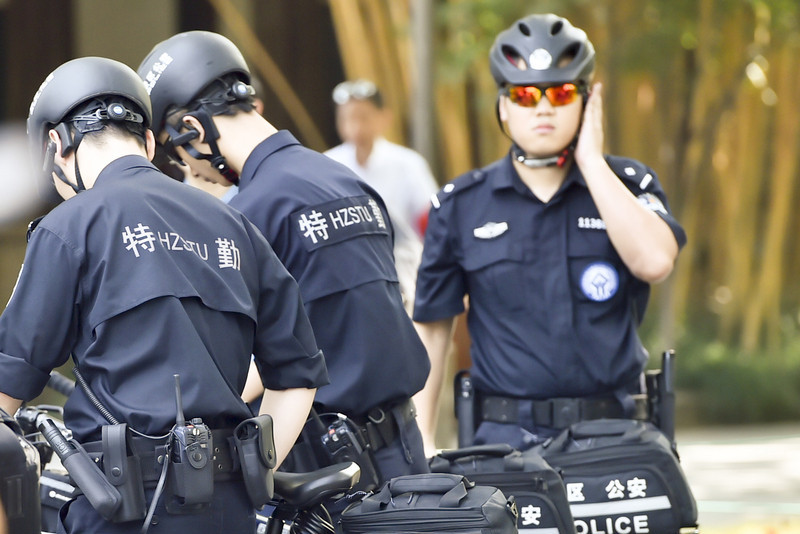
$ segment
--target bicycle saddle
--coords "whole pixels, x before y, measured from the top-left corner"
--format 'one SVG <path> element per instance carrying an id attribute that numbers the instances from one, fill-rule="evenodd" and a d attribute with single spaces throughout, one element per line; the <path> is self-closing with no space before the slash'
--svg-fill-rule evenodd
<path id="1" fill-rule="evenodd" d="M 317 505 L 328 498 L 345 492 L 353 487 L 358 481 L 360 477 L 360 468 L 355 462 L 342 462 L 307 473 L 274 472 L 274 486 L 276 495 L 300 509 L 307 509 Z"/>

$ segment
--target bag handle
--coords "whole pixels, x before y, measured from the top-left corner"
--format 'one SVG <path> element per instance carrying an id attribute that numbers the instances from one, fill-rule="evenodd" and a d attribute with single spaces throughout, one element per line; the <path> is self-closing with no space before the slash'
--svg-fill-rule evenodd
<path id="1" fill-rule="evenodd" d="M 458 459 L 470 456 L 480 456 L 503 457 L 514 452 L 516 450 L 508 444 L 502 443 L 498 444 L 492 444 L 478 445 L 455 449 L 443 450 L 437 455 L 451 462 Z"/>
<path id="2" fill-rule="evenodd" d="M 570 433 L 573 439 L 580 439 L 596 437 L 623 436 L 632 432 L 636 432 L 640 426 L 639 421 L 627 419 L 605 419 L 601 420 L 591 420 L 575 424 L 570 427 Z"/>
<path id="3" fill-rule="evenodd" d="M 556 453 L 568 450 L 573 441 L 596 437 L 610 437 L 619 436 L 621 442 L 638 441 L 645 428 L 641 421 L 626 419 L 605 419 L 580 422 L 572 425 L 555 437 L 536 447 L 536 451 L 545 458 L 551 453 Z"/>
<path id="4" fill-rule="evenodd" d="M 441 473 L 430 473 L 432 474 L 408 475 L 396 477 L 385 484 L 378 493 L 364 499 L 361 504 L 363 513 L 379 511 L 391 502 L 393 498 L 403 494 L 413 493 L 420 494 L 442 494 L 438 507 L 457 507 L 462 499 L 467 496 L 467 489 L 475 485 L 463 476 Z"/>
<path id="5" fill-rule="evenodd" d="M 507 444 L 485 444 L 462 448 L 442 451 L 438 454 L 429 460 L 429 466 L 432 472 L 450 472 L 454 463 L 461 459 L 472 457 L 478 457 L 503 458 L 503 471 L 524 471 L 524 460 L 521 455 L 521 452 Z"/>

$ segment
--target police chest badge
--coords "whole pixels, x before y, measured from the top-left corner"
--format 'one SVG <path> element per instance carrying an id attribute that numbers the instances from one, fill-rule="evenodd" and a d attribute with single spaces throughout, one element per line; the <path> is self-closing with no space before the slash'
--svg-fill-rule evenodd
<path id="1" fill-rule="evenodd" d="M 615 268 L 607 262 L 595 262 L 588 265 L 584 270 L 581 276 L 580 283 L 583 294 L 592 301 L 599 302 L 605 301 L 611 298 L 617 293 L 619 286 L 619 276 Z"/>
<path id="2" fill-rule="evenodd" d="M 473 232 L 474 237 L 481 239 L 492 239 L 499 236 L 508 231 L 509 227 L 507 222 L 488 222 L 480 227 L 474 229 Z"/>

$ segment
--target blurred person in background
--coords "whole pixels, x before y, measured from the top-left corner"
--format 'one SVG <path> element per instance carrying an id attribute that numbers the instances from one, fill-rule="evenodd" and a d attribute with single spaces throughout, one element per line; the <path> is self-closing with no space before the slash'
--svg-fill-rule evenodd
<path id="1" fill-rule="evenodd" d="M 350 168 L 381 195 L 388 208 L 395 230 L 394 255 L 401 287 L 409 314 L 413 308 L 414 287 L 422 251 L 422 239 L 426 226 L 431 197 L 438 188 L 428 163 L 422 155 L 411 149 L 389 141 L 383 136 L 391 119 L 391 111 L 385 107 L 382 94 L 374 82 L 364 79 L 341 82 L 332 91 L 332 99 L 336 106 L 336 127 L 343 143 L 326 151 L 326 155 Z"/>

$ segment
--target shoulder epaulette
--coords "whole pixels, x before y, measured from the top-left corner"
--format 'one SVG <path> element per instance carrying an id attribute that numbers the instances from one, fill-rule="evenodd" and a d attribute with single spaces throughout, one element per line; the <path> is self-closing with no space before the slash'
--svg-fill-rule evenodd
<path id="1" fill-rule="evenodd" d="M 637 160 L 615 156 L 607 156 L 607 162 L 614 173 L 623 180 L 637 185 L 640 190 L 645 191 L 654 179 L 653 171 L 645 165 Z"/>
<path id="2" fill-rule="evenodd" d="M 35 229 L 45 216 L 40 216 L 33 220 L 28 224 L 26 235 L 26 242 L 29 242 L 32 234 Z"/>
<path id="3" fill-rule="evenodd" d="M 431 202 L 434 209 L 438 209 L 443 202 L 459 193 L 468 189 L 484 180 L 486 176 L 486 172 L 481 169 L 475 169 L 456 178 L 442 187 L 439 191 L 431 196 Z"/>

